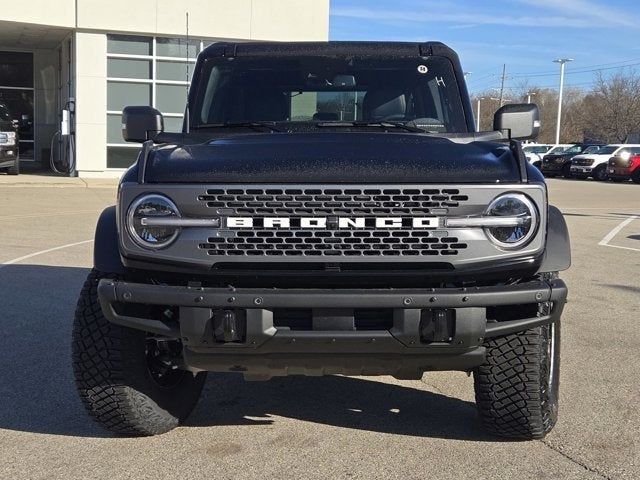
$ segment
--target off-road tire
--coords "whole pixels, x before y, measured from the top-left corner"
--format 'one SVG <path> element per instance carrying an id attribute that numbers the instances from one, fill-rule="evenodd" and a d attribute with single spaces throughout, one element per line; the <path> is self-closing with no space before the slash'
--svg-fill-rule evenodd
<path id="1" fill-rule="evenodd" d="M 474 371 L 474 383 L 477 409 L 486 430 L 491 433 L 503 437 L 518 439 L 538 439 L 544 437 L 553 427 L 557 420 L 559 382 L 560 322 L 539 327 L 519 333 L 487 340 L 485 346 L 487 350 L 485 363 Z"/>
<path id="2" fill-rule="evenodd" d="M 19 160 L 20 159 L 16 158 L 14 165 L 6 170 L 8 175 L 18 175 L 20 172 L 20 165 Z"/>
<path id="3" fill-rule="evenodd" d="M 593 179 L 599 181 L 604 181 L 608 180 L 608 176 L 606 170 L 606 165 L 600 165 L 593 170 L 592 175 Z"/>
<path id="4" fill-rule="evenodd" d="M 116 275 L 107 274 L 92 270 L 83 286 L 77 306 L 73 328 L 72 353 L 73 370 L 77 389 L 84 405 L 92 418 L 109 431 L 126 436 L 144 436 L 160 434 L 176 428 L 191 412 L 199 398 L 207 373 L 193 374 L 187 371 L 178 371 L 176 381 L 169 385 L 160 385 L 153 377 L 148 366 L 146 352 L 147 336 L 145 332 L 116 325 L 108 321 L 104 316 L 98 301 L 97 284 L 101 278 L 116 278 Z"/>

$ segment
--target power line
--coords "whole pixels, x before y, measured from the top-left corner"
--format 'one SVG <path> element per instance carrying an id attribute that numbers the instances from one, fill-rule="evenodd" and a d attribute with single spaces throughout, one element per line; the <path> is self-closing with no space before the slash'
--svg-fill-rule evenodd
<path id="1" fill-rule="evenodd" d="M 623 65 L 619 65 L 607 67 L 599 68 L 585 68 L 569 70 L 565 72 L 566 75 L 573 74 L 589 73 L 594 72 L 605 70 L 621 69 L 628 67 L 636 66 L 640 65 L 640 61 L 636 63 L 634 63 Z M 558 76 L 557 72 L 555 73 L 534 73 L 528 74 L 520 73 L 513 74 L 510 76 L 517 77 L 535 77 Z"/>

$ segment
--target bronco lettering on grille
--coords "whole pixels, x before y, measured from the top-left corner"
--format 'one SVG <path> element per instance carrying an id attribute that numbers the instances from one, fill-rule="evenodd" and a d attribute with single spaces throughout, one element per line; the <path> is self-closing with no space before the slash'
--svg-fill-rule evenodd
<path id="1" fill-rule="evenodd" d="M 435 229 L 439 227 L 440 223 L 439 217 L 226 217 L 226 228 L 313 228 L 326 229 L 393 228 Z"/>

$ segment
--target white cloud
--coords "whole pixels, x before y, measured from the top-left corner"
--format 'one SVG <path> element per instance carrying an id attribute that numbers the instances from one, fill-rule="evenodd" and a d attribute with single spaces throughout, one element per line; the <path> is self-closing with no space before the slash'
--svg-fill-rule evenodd
<path id="1" fill-rule="evenodd" d="M 432 22 L 452 23 L 454 26 L 493 25 L 533 27 L 591 28 L 609 26 L 640 26 L 640 21 L 635 20 L 626 14 L 588 0 L 518 0 L 522 3 L 533 7 L 523 15 L 490 14 L 472 10 L 468 5 L 449 3 L 428 4 L 421 2 L 406 9 L 389 9 L 369 7 L 340 7 L 336 5 L 331 10 L 331 16 L 388 23 L 405 22 L 421 23 Z M 543 14 L 539 8 L 559 11 L 556 15 Z"/>
<path id="2" fill-rule="evenodd" d="M 636 15 L 632 13 L 608 6 L 605 1 L 581 0 L 517 0 L 521 3 L 538 8 L 542 7 L 562 13 L 566 15 L 573 15 L 589 19 L 596 26 L 619 25 L 623 26 L 636 27 L 640 24 L 640 18 Z"/>

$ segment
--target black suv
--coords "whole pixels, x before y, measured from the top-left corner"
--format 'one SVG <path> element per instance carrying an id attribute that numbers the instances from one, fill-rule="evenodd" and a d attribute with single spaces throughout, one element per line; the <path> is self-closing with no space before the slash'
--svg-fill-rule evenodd
<path id="1" fill-rule="evenodd" d="M 217 43 L 203 50 L 196 63 L 183 133 L 164 133 L 162 114 L 150 107 L 127 107 L 123 113 L 123 138 L 143 143 L 136 163 L 121 177 L 117 205 L 104 210 L 96 229 L 94 266 L 80 294 L 73 330 L 73 362 L 78 391 L 90 414 L 106 428 L 124 435 L 151 435 L 169 431 L 188 416 L 201 393 L 207 371 L 240 373 L 248 380 L 265 380 L 278 375 L 391 375 L 400 379 L 420 379 L 427 370 L 457 370 L 473 373 L 478 410 L 487 430 L 506 437 L 541 438 L 555 425 L 558 407 L 560 319 L 568 290 L 557 274 L 570 266 L 570 246 L 562 213 L 550 205 L 542 173 L 528 163 L 517 139 L 536 137 L 539 121 L 536 105 L 506 105 L 496 112 L 493 132 L 475 133 L 472 110 L 457 54 L 441 43 L 330 42 L 326 43 Z"/>
<path id="2" fill-rule="evenodd" d="M 572 178 L 571 167 L 571 161 L 574 156 L 582 154 L 596 153 L 599 148 L 603 146 L 602 144 L 573 144 L 565 148 L 557 147 L 554 149 L 554 153 L 543 156 L 541 170 L 546 177 L 554 177 L 561 174 L 564 178 Z"/>
<path id="3" fill-rule="evenodd" d="M 14 175 L 19 174 L 19 149 L 17 127 L 16 121 L 13 118 L 6 104 L 0 102 L 0 170 L 6 170 L 7 174 Z"/>

